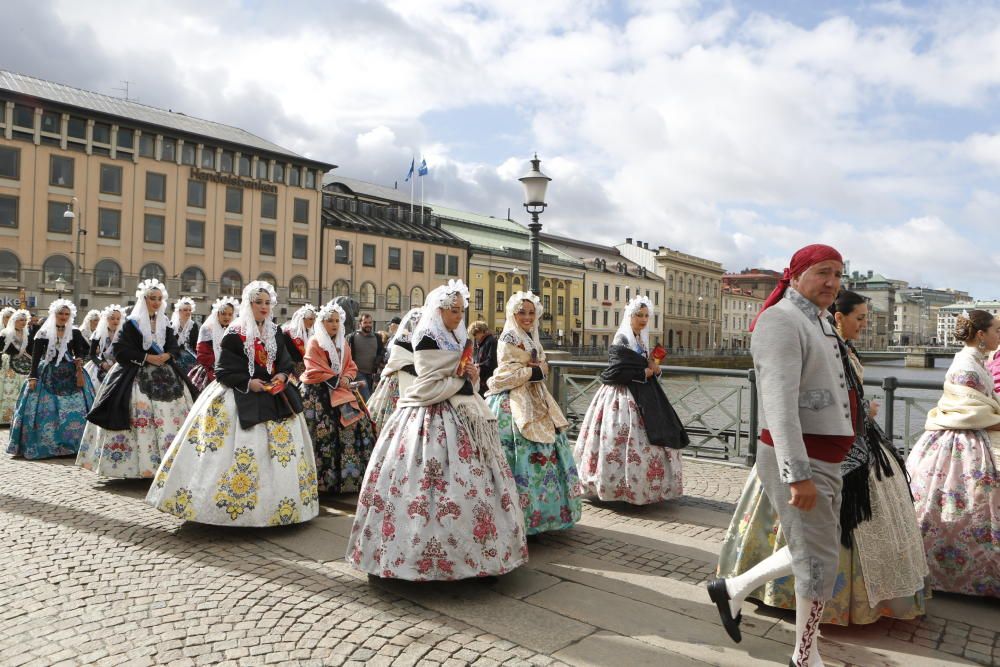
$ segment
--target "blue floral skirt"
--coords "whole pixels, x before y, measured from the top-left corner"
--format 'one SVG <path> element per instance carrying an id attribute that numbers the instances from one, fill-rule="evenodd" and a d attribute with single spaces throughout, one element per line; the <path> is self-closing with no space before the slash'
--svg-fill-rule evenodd
<path id="1" fill-rule="evenodd" d="M 502 392 L 486 398 L 488 406 L 497 418 L 501 442 L 517 486 L 520 505 L 525 517 L 526 534 L 530 535 L 555 530 L 568 529 L 580 520 L 582 512 L 582 488 L 573 458 L 572 451 L 564 433 L 557 434 L 554 442 L 548 444 L 531 441 L 522 436 L 512 418 L 508 392 Z"/>
<path id="2" fill-rule="evenodd" d="M 198 365 L 196 357 L 187 349 L 182 347 L 181 352 L 175 362 L 185 377 L 187 376 L 194 367 Z"/>
<path id="3" fill-rule="evenodd" d="M 29 384 L 25 382 L 22 387 L 15 407 L 7 453 L 30 459 L 37 459 L 73 455 L 77 453 L 86 422 L 86 416 L 94 402 L 94 389 L 89 375 L 84 372 L 84 388 L 77 387 L 76 381 L 77 375 L 74 361 L 64 360 L 57 364 L 43 361 L 39 366 L 37 385 L 34 391 L 30 390 Z"/>

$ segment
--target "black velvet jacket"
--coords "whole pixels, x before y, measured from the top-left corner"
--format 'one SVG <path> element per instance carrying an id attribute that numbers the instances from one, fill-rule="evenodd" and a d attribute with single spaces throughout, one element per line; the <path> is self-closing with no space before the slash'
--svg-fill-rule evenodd
<path id="1" fill-rule="evenodd" d="M 50 341 L 47 338 L 33 339 L 32 350 L 32 363 L 29 378 L 33 379 L 37 379 L 38 375 L 38 368 L 41 361 L 44 357 Z M 87 342 L 79 331 L 74 329 L 72 332 L 72 338 L 67 348 L 67 351 L 71 359 L 86 359 L 88 350 Z"/>
<path id="2" fill-rule="evenodd" d="M 602 373 L 600 377 L 603 384 L 626 386 L 638 405 L 645 427 L 647 437 L 651 445 L 680 449 L 686 447 L 690 441 L 678 415 L 669 402 L 659 382 L 652 378 L 646 379 L 645 372 L 648 362 L 644 356 L 624 345 L 612 345 L 609 349 L 609 365 Z"/>
<path id="3" fill-rule="evenodd" d="M 18 354 L 18 347 L 15 341 L 8 341 L 4 338 L 0 338 L 0 345 L 2 345 L 2 352 L 4 355 L 11 356 Z M 24 333 L 29 338 L 25 350 L 27 354 L 31 355 L 33 350 L 34 338 L 34 333 L 29 327 L 25 327 Z"/>
<path id="4" fill-rule="evenodd" d="M 273 374 L 255 362 L 252 376 L 248 371 L 248 360 L 241 335 L 232 332 L 225 334 L 221 344 L 221 353 L 215 364 L 215 373 L 217 381 L 233 389 L 241 428 L 248 429 L 260 423 L 285 419 L 302 412 L 303 406 L 301 397 L 297 389 L 288 382 L 282 394 L 274 395 L 267 392 L 249 392 L 249 383 L 252 377 L 269 383 L 275 374 L 283 374 L 289 378 L 294 367 L 287 348 L 286 336 L 280 329 L 275 333 L 277 348 Z"/>

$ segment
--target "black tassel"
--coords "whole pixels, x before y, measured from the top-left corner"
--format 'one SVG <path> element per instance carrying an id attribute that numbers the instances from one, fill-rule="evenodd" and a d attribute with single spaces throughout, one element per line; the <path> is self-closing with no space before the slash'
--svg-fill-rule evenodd
<path id="1" fill-rule="evenodd" d="M 840 513 L 841 535 L 841 542 L 844 547 L 849 549 L 853 546 L 852 531 L 861 523 L 871 519 L 872 515 L 871 500 L 869 485 L 869 465 L 861 465 L 842 477 L 843 485 Z"/>

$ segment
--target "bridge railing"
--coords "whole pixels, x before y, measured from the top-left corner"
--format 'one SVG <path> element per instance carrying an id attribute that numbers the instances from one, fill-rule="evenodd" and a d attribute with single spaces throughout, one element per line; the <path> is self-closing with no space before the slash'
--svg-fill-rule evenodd
<path id="1" fill-rule="evenodd" d="M 683 451 L 688 456 L 734 461 L 752 465 L 756 459 L 760 410 L 754 369 L 740 370 L 677 366 L 663 366 L 660 382 L 691 438 L 691 445 Z M 923 432 L 923 423 L 927 413 L 935 404 L 943 388 L 943 382 L 901 379 L 894 377 L 880 379 L 865 379 L 865 386 L 876 388 L 865 395 L 881 404 L 879 415 L 885 432 L 892 435 L 896 448 L 905 455 Z M 550 361 L 552 393 L 570 423 L 570 439 L 575 438 L 592 399 L 601 385 L 599 375 L 607 365 L 604 361 Z"/>

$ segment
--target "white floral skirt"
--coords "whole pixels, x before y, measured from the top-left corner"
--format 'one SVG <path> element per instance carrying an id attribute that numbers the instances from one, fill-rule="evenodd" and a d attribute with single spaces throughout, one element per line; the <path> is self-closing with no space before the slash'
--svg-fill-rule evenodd
<path id="1" fill-rule="evenodd" d="M 255 527 L 293 524 L 310 520 L 318 514 L 317 476 L 312 443 L 302 414 L 278 421 L 268 421 L 243 430 L 239 425 L 234 391 L 217 382 L 212 382 L 202 392 L 166 454 L 146 498 L 148 503 L 160 510 L 186 520 L 213 525 Z"/>
<path id="2" fill-rule="evenodd" d="M 347 552 L 347 560 L 361 570 L 381 577 L 414 580 L 450 580 L 504 574 L 528 560 L 523 515 L 518 503 L 517 488 L 501 448 L 495 451 L 472 439 L 454 407 L 447 401 L 427 407 L 398 408 L 383 428 L 366 471 Z"/>
<path id="3" fill-rule="evenodd" d="M 366 403 L 372 419 L 378 429 L 382 428 L 387 422 L 396 408 L 400 396 L 413 381 L 413 375 L 401 370 L 388 375 L 384 375 Z"/>
<path id="4" fill-rule="evenodd" d="M 137 379 L 131 388 L 130 407 L 130 429 L 121 431 L 108 430 L 88 421 L 85 427 L 76 461 L 77 465 L 106 477 L 117 478 L 152 478 L 164 455 L 190 412 L 192 401 L 188 389 L 184 387 L 182 396 L 172 401 L 153 400 L 140 389 L 140 383 Z"/>
<path id="5" fill-rule="evenodd" d="M 602 385 L 592 400 L 580 428 L 573 454 L 579 476 L 586 494 L 594 496 L 603 501 L 621 501 L 636 505 L 650 504 L 677 497 L 683 494 L 682 459 L 681 451 L 665 447 L 650 445 L 638 407 L 627 388 L 614 385 Z"/>
<path id="6" fill-rule="evenodd" d="M 16 363 L 12 365 L 10 355 L 3 354 L 0 364 L 0 424 L 6 425 L 11 424 L 15 407 L 23 385 L 27 382 L 28 375 L 27 371 L 30 367 L 30 357 L 19 356 Z"/>

